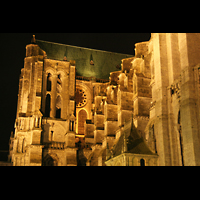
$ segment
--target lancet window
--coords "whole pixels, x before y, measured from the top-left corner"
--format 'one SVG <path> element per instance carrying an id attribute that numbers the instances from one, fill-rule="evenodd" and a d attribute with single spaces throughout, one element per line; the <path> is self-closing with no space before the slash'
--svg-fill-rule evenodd
<path id="1" fill-rule="evenodd" d="M 50 117 L 51 103 L 51 98 L 50 94 L 47 94 L 46 97 L 45 110 L 45 117 Z"/>
<path id="2" fill-rule="evenodd" d="M 145 161 L 146 160 L 142 159 L 140 161 L 140 166 L 145 166 Z"/>
<path id="3" fill-rule="evenodd" d="M 47 91 L 51 91 L 52 85 L 52 76 L 49 72 L 47 78 Z"/>

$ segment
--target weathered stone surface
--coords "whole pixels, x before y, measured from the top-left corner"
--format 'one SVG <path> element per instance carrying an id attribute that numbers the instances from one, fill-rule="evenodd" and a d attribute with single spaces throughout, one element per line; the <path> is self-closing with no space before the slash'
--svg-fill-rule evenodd
<path id="1" fill-rule="evenodd" d="M 119 54 L 65 45 L 61 45 L 49 42 L 38 41 L 33 38 L 32 43 L 26 46 L 26 56 L 24 60 L 24 67 L 21 71 L 19 86 L 15 132 L 10 139 L 10 149 L 9 158 L 14 166 L 42 166 L 74 166 L 78 165 L 97 166 L 128 166 L 183 166 L 200 166 L 200 53 L 200 33 L 152 33 L 150 41 L 135 44 L 135 56 Z M 133 122 L 130 127 L 130 118 Z M 129 134 L 125 134 L 129 128 Z M 128 146 L 133 148 L 127 150 Z"/>

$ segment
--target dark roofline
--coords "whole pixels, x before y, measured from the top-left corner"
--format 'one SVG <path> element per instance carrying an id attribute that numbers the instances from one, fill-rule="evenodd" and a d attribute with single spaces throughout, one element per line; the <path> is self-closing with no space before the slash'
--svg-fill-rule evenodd
<path id="1" fill-rule="evenodd" d="M 107 53 L 121 54 L 122 55 L 130 56 L 134 57 L 134 55 L 127 54 L 115 52 L 106 51 L 104 50 L 100 50 L 89 48 L 76 46 L 64 44 L 52 42 L 41 40 L 36 39 L 36 43 L 37 45 L 37 41 L 49 43 L 63 46 L 69 46 L 70 47 L 84 49 L 89 50 L 102 52 Z"/>
<path id="2" fill-rule="evenodd" d="M 117 141 L 112 148 L 113 155 L 113 159 L 114 158 L 124 153 L 136 154 L 145 155 L 158 155 L 152 151 L 144 139 L 141 135 L 140 136 L 137 129 L 134 125 L 133 121 L 133 117 L 132 115 L 131 119 L 126 122 L 122 131 L 121 135 Z M 130 147 L 127 146 L 127 151 L 126 151 L 122 153 L 122 149 L 124 148 L 124 135 L 126 138 L 126 142 L 127 142 L 129 137 L 130 137 L 131 141 L 130 142 Z M 142 146 L 145 149 L 141 149 L 141 144 Z M 125 144 L 127 145 L 129 144 Z"/>

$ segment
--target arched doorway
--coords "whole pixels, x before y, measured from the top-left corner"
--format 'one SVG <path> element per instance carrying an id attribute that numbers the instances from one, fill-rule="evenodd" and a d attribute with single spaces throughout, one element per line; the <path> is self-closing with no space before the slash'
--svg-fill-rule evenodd
<path id="1" fill-rule="evenodd" d="M 50 156 L 49 154 L 44 158 L 43 162 L 43 166 L 58 166 L 58 161 L 57 156 Z"/>
<path id="2" fill-rule="evenodd" d="M 83 109 L 79 111 L 78 116 L 78 134 L 80 135 L 84 135 L 84 124 L 87 118 L 87 112 Z"/>
<path id="3" fill-rule="evenodd" d="M 140 166 L 145 166 L 145 160 L 144 159 L 140 159 Z"/>

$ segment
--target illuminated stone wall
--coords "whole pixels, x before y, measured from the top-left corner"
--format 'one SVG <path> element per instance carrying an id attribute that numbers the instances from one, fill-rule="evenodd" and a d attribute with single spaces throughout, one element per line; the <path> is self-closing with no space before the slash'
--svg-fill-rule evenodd
<path id="1" fill-rule="evenodd" d="M 62 165 L 76 165 L 75 130 L 75 62 L 69 62 L 65 60 L 61 61 L 46 59 L 46 53 L 34 42 L 26 46 L 26 55 L 19 83 L 19 91 L 17 111 L 15 126 L 15 132 L 14 137 L 11 138 L 12 142 L 12 146 L 10 148 L 10 157 L 14 166 L 21 166 Z"/>
<path id="2" fill-rule="evenodd" d="M 10 139 L 10 150 L 9 157 L 14 166 L 74 166 L 78 165 L 87 166 L 116 166 L 120 165 L 127 166 L 180 166 L 184 165 L 191 166 L 200 165 L 200 86 L 200 34 L 194 33 L 152 33 L 150 41 L 135 44 L 135 56 L 120 54 L 58 44 L 33 39 L 33 43 L 26 46 L 26 55 L 20 77 L 15 128 L 15 132 Z M 130 135 L 126 139 L 128 125 Z"/>
<path id="3" fill-rule="evenodd" d="M 159 157 L 159 165 L 170 165 L 174 166 L 185 165 L 199 165 L 200 156 L 199 151 L 200 146 L 198 137 L 200 133 L 199 120 L 199 110 L 198 79 L 198 65 L 200 61 L 199 55 L 200 51 L 199 47 L 200 41 L 200 34 L 194 33 L 153 33 L 150 41 L 149 50 L 151 57 L 150 65 L 152 74 L 151 84 L 152 88 L 152 100 L 150 110 L 150 121 L 147 128 L 147 136 L 149 143 L 156 142 L 156 146 Z M 154 133 L 155 137 L 152 136 L 152 126 Z"/>

